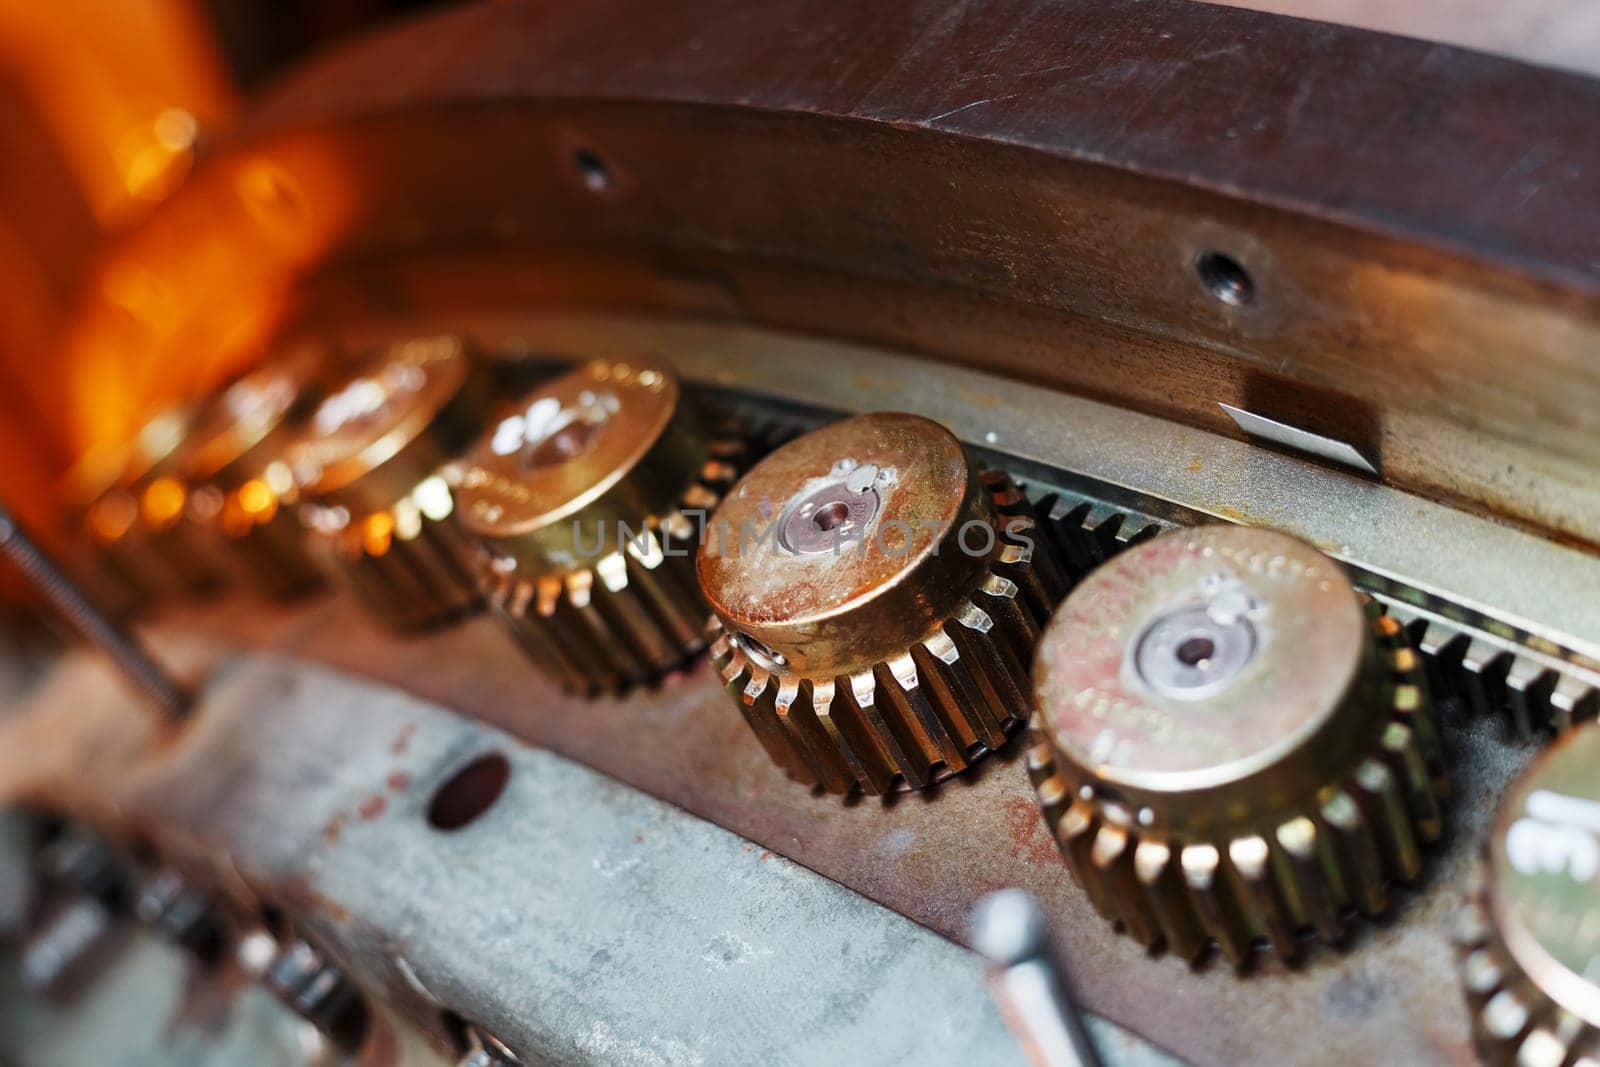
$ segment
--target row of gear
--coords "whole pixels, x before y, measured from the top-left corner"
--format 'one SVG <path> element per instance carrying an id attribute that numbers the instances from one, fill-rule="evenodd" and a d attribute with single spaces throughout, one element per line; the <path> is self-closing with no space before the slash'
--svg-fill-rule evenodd
<path id="1" fill-rule="evenodd" d="M 379 618 L 403 629 L 438 622 L 486 601 L 537 666 L 574 692 L 612 693 L 660 678 L 709 647 L 714 669 L 770 758 L 796 781 L 837 795 L 919 789 L 961 772 L 1034 719 L 1026 763 L 1067 865 L 1099 911 L 1140 942 L 1195 960 L 1212 948 L 1241 961 L 1261 946 L 1293 959 L 1307 931 L 1339 943 L 1353 917 L 1387 911 L 1393 885 L 1416 879 L 1444 830 L 1449 787 L 1426 674 L 1402 627 L 1355 588 L 1340 565 L 1304 542 L 1267 529 L 1227 526 L 1172 530 L 1085 562 L 1051 544 L 1025 495 L 938 424 L 910 414 L 874 414 L 839 420 L 756 457 L 748 435 L 709 432 L 668 368 L 649 361 L 586 362 L 506 406 L 466 344 L 444 337 L 406 341 L 336 375 L 299 360 L 257 371 L 202 408 L 185 443 L 164 439 L 115 488 L 135 506 L 113 524 L 98 500 L 88 524 L 126 572 L 210 560 L 218 543 L 273 575 L 269 590 L 293 589 L 314 564 L 339 576 Z M 1518 961 L 1525 935 L 1496 936 L 1506 904 L 1482 906 L 1468 976 L 1498 1029 L 1572 1043 L 1594 1017 L 1594 959 L 1553 1017 L 1526 990 L 1547 968 Z M 168 515 L 211 489 L 219 539 L 197 539 Z M 1564 941 L 1594 952 L 1593 877 L 1563 920 L 1582 928 Z M 1599 815 L 1582 854 L 1600 871 Z"/>

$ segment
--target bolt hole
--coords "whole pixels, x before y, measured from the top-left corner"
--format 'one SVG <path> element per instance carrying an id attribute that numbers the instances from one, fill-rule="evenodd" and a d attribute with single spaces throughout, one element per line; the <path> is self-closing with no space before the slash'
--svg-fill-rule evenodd
<path id="1" fill-rule="evenodd" d="M 836 501 L 820 508 L 813 516 L 813 523 L 819 531 L 828 532 L 835 530 L 848 518 L 850 512 L 847 504 Z"/>
<path id="2" fill-rule="evenodd" d="M 613 187 L 614 181 L 610 168 L 596 152 L 587 148 L 577 148 L 573 154 L 573 163 L 585 188 L 594 193 L 606 193 Z"/>
<path id="3" fill-rule="evenodd" d="M 490 753 L 473 760 L 454 774 L 435 793 L 428 808 L 427 819 L 432 828 L 447 832 L 459 829 L 476 820 L 493 805 L 502 792 L 509 778 L 511 765 L 500 753 Z"/>
<path id="4" fill-rule="evenodd" d="M 1195 636 L 1187 639 L 1180 644 L 1176 650 L 1176 656 L 1179 661 L 1191 667 L 1199 665 L 1210 659 L 1215 653 L 1215 643 L 1211 638 L 1203 636 Z"/>
<path id="5" fill-rule="evenodd" d="M 1254 283 L 1250 275 L 1238 261 L 1224 253 L 1213 250 L 1204 252 L 1197 258 L 1195 266 L 1202 283 L 1217 300 L 1232 307 L 1242 307 L 1253 303 L 1255 292 Z"/>

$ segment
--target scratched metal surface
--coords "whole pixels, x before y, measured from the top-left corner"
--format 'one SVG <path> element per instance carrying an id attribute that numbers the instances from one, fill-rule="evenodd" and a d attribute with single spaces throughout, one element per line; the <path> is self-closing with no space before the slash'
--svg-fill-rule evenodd
<path id="1" fill-rule="evenodd" d="M 1470 1063 L 1466 1015 L 1459 1001 L 1446 927 L 1469 854 L 1507 780 L 1531 756 L 1532 746 L 1509 741 L 1500 723 L 1445 717 L 1459 785 L 1448 846 L 1431 861 L 1424 889 L 1401 894 L 1394 919 L 1360 929 L 1347 954 L 1319 948 L 1296 970 L 1265 963 L 1243 977 L 1218 962 L 1200 969 L 1139 950 L 1093 913 L 1056 856 L 1015 745 L 964 776 L 922 794 L 849 802 L 799 789 L 771 765 L 704 663 L 650 691 L 590 703 L 561 693 L 536 674 L 489 618 L 476 618 L 446 631 L 405 639 L 388 636 L 341 599 L 326 599 L 290 611 L 228 602 L 173 615 L 153 632 L 163 646 L 204 633 L 227 633 L 229 641 L 287 651 L 398 685 L 420 696 L 482 717 L 509 732 L 636 786 L 829 877 L 953 939 L 961 938 L 966 911 L 983 892 L 1019 884 L 1042 896 L 1053 913 L 1087 1007 L 1196 1062 L 1221 1064 L 1357 1062 Z"/>
<path id="2" fill-rule="evenodd" d="M 382 1021 L 362 1052 L 362 1063 L 421 1064 L 416 1032 L 392 1029 L 393 1019 L 438 1035 L 444 1007 L 499 1036 L 531 1062 L 678 1067 L 755 1062 L 802 1065 L 846 1062 L 1018 1065 L 1025 1059 L 984 988 L 981 960 L 960 947 L 773 853 L 543 749 L 393 689 L 282 656 L 230 656 L 208 640 L 185 640 L 187 650 L 221 656 L 187 726 L 105 766 L 93 756 L 97 738 L 75 729 L 77 700 L 92 695 L 132 718 L 140 715 L 92 658 L 71 656 L 27 701 L 20 714 L 50 731 L 65 765 L 75 753 L 90 776 L 67 782 L 43 773 L 34 783 L 114 806 L 119 818 L 156 834 L 170 857 L 192 873 L 223 869 L 287 912 L 374 997 Z M 96 1062 L 112 1020 L 136 1018 L 109 1061 L 207 1063 L 271 1058 L 270 1034 L 249 1054 L 250 1028 L 261 1024 L 258 993 L 195 969 L 179 955 L 135 944 L 85 988 L 75 1004 L 51 1006 L 12 988 L 0 966 L 0 994 L 15 1005 L 0 1011 L 0 1045 L 34 1062 Z M 449 833 L 431 829 L 425 816 L 436 790 L 463 766 L 486 753 L 500 753 L 510 765 L 506 787 L 479 818 Z M 1171 1067 L 1171 1059 L 1101 1019 L 1089 1023 L 1115 1067 Z M 21 786 L 19 763 L 0 765 L 0 793 Z"/>

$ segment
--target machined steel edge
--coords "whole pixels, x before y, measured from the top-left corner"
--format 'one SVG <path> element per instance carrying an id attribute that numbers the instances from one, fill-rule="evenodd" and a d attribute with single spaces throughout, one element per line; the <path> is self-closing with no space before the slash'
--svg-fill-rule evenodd
<path id="1" fill-rule="evenodd" d="M 1401 620 L 1427 664 L 1436 699 L 1458 697 L 1478 712 L 1504 711 L 1519 728 L 1560 730 L 1600 712 L 1600 558 L 1528 531 L 1302 458 L 1041 386 L 854 342 L 789 334 L 755 326 L 609 313 L 499 310 L 381 322 L 351 321 L 329 331 L 361 344 L 444 327 L 471 336 L 492 354 L 536 352 L 579 360 L 632 350 L 656 353 L 673 365 L 704 406 L 736 410 L 775 438 L 794 435 L 836 416 L 871 411 L 907 411 L 941 421 L 991 465 L 1011 473 L 1033 499 L 1068 568 L 1085 570 L 1131 544 L 1176 526 L 1223 522 L 1270 526 L 1299 536 L 1346 565 L 1355 584 Z"/>

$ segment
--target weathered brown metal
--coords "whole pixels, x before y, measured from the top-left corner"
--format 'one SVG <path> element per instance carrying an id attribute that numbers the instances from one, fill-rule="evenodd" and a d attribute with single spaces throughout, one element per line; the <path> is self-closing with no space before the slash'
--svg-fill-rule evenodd
<path id="1" fill-rule="evenodd" d="M 719 676 L 770 756 L 796 780 L 840 793 L 926 787 L 1000 746 L 1030 714 L 1026 674 L 1038 629 L 1066 587 L 1021 493 L 1003 475 L 984 476 L 955 435 L 931 420 L 903 413 L 876 413 L 832 423 L 792 441 L 761 461 L 734 487 L 712 515 L 697 560 L 699 584 L 714 614 L 712 654 Z"/>
<path id="2" fill-rule="evenodd" d="M 496 6 L 455 12 L 340 54 L 282 87 L 237 140 L 106 267 L 108 279 L 135 273 L 172 300 L 127 314 L 146 289 L 110 286 L 122 306 L 90 304 L 79 354 L 153 359 L 178 344 L 244 360 L 240 339 L 282 317 L 284 290 L 331 260 L 365 263 L 366 277 L 336 298 L 387 311 L 510 298 L 702 310 L 871 339 L 1062 385 L 1231 433 L 1219 400 L 1341 439 L 1375 455 L 1394 483 L 1503 512 L 1590 542 L 1600 541 L 1600 494 L 1594 485 L 1597 311 L 1596 140 L 1588 135 L 1600 88 L 1575 76 L 1379 35 L 1192 4 L 1054 4 L 1021 0 L 953 10 L 931 3 L 769 3 L 706 3 L 640 13 L 625 3 Z M 1251 300 L 1224 302 L 1202 268 L 1213 251 L 1247 272 Z M 448 248 L 456 258 L 423 285 L 406 258 Z M 226 248 L 191 240 L 202 229 L 228 233 Z"/>
<path id="3" fill-rule="evenodd" d="M 1026 772 L 1023 745 L 1012 745 L 951 780 L 921 792 L 847 802 L 797 785 L 768 759 L 705 663 L 620 699 L 586 700 L 539 676 L 491 619 L 481 618 L 399 642 L 344 599 L 297 606 L 261 608 L 241 602 L 195 606 L 161 624 L 161 646 L 195 647 L 196 636 L 226 629 L 230 644 L 281 650 L 366 675 L 471 714 L 644 790 L 820 872 L 954 939 L 963 939 L 970 907 L 987 891 L 1018 885 L 1038 894 L 1049 911 L 1084 1005 L 1201 1064 L 1280 1062 L 1286 1057 L 1315 1062 L 1331 1046 L 1351 1062 L 1464 1063 L 1470 1055 L 1467 1015 L 1459 1000 L 1449 930 L 1460 878 L 1506 779 L 1525 762 L 1530 749 L 1506 742 L 1498 723 L 1478 721 L 1456 740 L 1460 788 L 1447 824 L 1447 846 L 1432 857 L 1423 888 L 1396 892 L 1396 921 L 1356 932 L 1344 951 L 1313 951 L 1295 968 L 1262 957 L 1244 978 L 1225 965 L 1193 969 L 1146 951 L 1111 929 L 1072 880 L 1042 819 Z"/>

